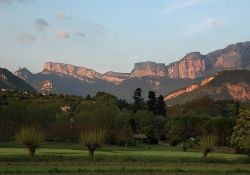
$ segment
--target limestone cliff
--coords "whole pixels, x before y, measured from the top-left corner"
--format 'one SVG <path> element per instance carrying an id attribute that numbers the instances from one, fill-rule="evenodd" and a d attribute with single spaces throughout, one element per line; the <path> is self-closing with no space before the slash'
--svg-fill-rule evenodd
<path id="1" fill-rule="evenodd" d="M 139 63 L 135 63 L 135 65 L 133 71 L 131 73 L 130 77 L 138 77 L 153 76 L 162 77 L 167 76 L 165 64 L 163 63 L 158 64 L 153 62 L 143 62 Z"/>
<path id="2" fill-rule="evenodd" d="M 205 56 L 202 55 L 198 52 L 194 52 L 187 54 L 184 58 L 179 61 L 169 65 L 166 69 L 167 69 L 168 75 L 170 78 L 179 79 L 195 79 L 201 77 L 205 75 L 206 67 L 205 60 Z"/>
<path id="3" fill-rule="evenodd" d="M 102 77 L 103 76 L 99 73 L 91 69 L 86 68 L 84 67 L 80 67 L 69 64 L 59 63 L 47 62 L 44 66 L 44 71 L 46 71 L 58 73 L 65 75 L 71 76 L 77 78 L 88 78 L 92 79 L 96 78 L 97 79 L 101 79 Z"/>
<path id="4" fill-rule="evenodd" d="M 250 99 L 250 84 L 245 82 L 240 82 L 238 83 L 227 83 L 225 84 L 226 88 L 227 89 L 228 89 L 230 95 L 234 100 L 241 101 L 249 101 Z"/>
<path id="5" fill-rule="evenodd" d="M 53 84 L 51 80 L 46 80 L 42 82 L 41 81 L 40 87 L 41 85 L 41 91 L 47 93 L 49 93 L 53 91 Z"/>
<path id="6" fill-rule="evenodd" d="M 147 77 L 145 76 L 166 77 L 172 79 L 188 79 L 193 80 L 199 78 L 204 78 L 217 72 L 225 70 L 250 70 L 250 42 L 244 42 L 246 43 L 241 43 L 230 45 L 223 49 L 203 55 L 198 52 L 192 52 L 186 55 L 179 61 L 170 64 L 166 66 L 163 64 L 159 64 L 152 62 L 136 63 L 130 77 Z"/>

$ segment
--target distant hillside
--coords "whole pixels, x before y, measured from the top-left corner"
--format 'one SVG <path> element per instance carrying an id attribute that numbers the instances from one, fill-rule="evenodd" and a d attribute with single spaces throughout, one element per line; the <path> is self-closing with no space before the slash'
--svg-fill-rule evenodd
<path id="1" fill-rule="evenodd" d="M 238 101 L 250 101 L 250 71 L 244 70 L 236 70 L 232 71 L 225 71 L 218 73 L 215 75 L 201 81 L 201 82 L 193 84 L 184 88 L 175 91 L 169 94 L 165 97 L 165 100 L 168 105 L 182 104 L 192 100 L 204 97 L 208 97 L 215 100 L 225 100 L 230 99 Z"/>
<path id="2" fill-rule="evenodd" d="M 37 91 L 31 86 L 23 80 L 14 75 L 9 71 L 6 69 L 0 68 L 0 88 L 7 89 L 14 89 L 26 91 L 33 92 Z"/>

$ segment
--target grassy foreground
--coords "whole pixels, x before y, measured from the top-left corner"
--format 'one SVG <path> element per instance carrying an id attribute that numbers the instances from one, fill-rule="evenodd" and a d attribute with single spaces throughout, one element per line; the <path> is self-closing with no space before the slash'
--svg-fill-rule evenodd
<path id="1" fill-rule="evenodd" d="M 69 145 L 71 144 L 56 145 L 52 144 L 44 145 L 44 148 L 38 150 L 35 158 L 30 158 L 27 154 L 27 150 L 21 147 L 16 147 L 9 145 L 0 144 L 0 174 L 53 174 L 57 173 L 64 174 L 240 174 L 250 174 L 250 166 L 248 157 L 241 155 L 229 153 L 211 153 L 207 161 L 200 161 L 201 153 L 197 150 L 193 150 L 189 152 L 184 152 L 180 151 L 180 148 L 172 148 L 161 146 L 149 146 L 141 145 L 124 150 L 122 147 L 105 147 L 97 151 L 93 161 L 88 161 L 88 152 L 79 145 Z"/>

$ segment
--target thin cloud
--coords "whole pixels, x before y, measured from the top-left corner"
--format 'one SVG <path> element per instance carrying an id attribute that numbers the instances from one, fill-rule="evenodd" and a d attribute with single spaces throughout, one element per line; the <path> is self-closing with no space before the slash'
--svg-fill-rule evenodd
<path id="1" fill-rule="evenodd" d="M 19 42 L 35 42 L 37 38 L 36 39 L 36 35 L 35 37 L 34 35 L 23 32 L 24 33 L 21 33 L 19 34 L 17 39 L 18 39 Z"/>
<path id="2" fill-rule="evenodd" d="M 195 22 L 192 22 L 188 20 L 186 22 L 185 28 L 183 30 L 180 35 L 183 36 L 192 36 L 192 35 L 206 32 L 217 29 L 224 26 L 227 23 L 224 20 L 208 17 L 206 18 L 205 18 Z"/>
<path id="3" fill-rule="evenodd" d="M 49 27 L 49 23 L 45 20 L 41 18 L 37 18 L 35 21 L 36 27 L 38 30 L 42 31 L 46 28 Z"/>
<path id="4" fill-rule="evenodd" d="M 176 1 L 171 1 L 171 3 L 170 3 L 163 9 L 162 13 L 167 13 L 171 12 L 185 8 L 186 8 L 198 5 L 206 1 L 204 0 L 174 0 Z"/>
<path id="5" fill-rule="evenodd" d="M 98 24 L 96 24 L 96 31 L 101 32 L 105 31 L 105 29 L 102 25 Z"/>
<path id="6" fill-rule="evenodd" d="M 66 15 L 62 12 L 58 13 L 56 16 L 56 20 L 61 21 L 67 20 L 72 18 L 69 16 L 64 16 Z"/>
<path id="7" fill-rule="evenodd" d="M 24 2 L 35 1 L 33 0 L 0 0 L 0 3 L 5 4 L 10 4 L 18 2 Z"/>
<path id="8" fill-rule="evenodd" d="M 79 32 L 77 32 L 74 34 L 76 37 L 80 37 L 84 38 L 86 36 L 85 33 L 81 32 L 77 31 Z"/>
<path id="9" fill-rule="evenodd" d="M 69 39 L 70 37 L 70 36 L 69 32 L 63 31 L 59 31 L 57 34 L 58 38 L 65 39 Z"/>

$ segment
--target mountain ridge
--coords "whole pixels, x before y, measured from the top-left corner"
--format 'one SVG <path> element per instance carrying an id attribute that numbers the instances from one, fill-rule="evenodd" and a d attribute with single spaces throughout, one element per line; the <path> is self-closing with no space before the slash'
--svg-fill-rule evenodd
<path id="1" fill-rule="evenodd" d="M 32 92 L 36 92 L 36 90 L 22 79 L 14 75 L 9 71 L 7 69 L 1 68 L 0 69 L 0 88 L 3 89 L 12 89 L 26 91 Z"/>
<path id="2" fill-rule="evenodd" d="M 15 74 L 26 81 L 40 91 L 43 86 L 43 82 L 48 83 L 49 80 L 53 86 L 58 88 L 59 93 L 64 83 L 59 83 L 58 80 L 64 78 L 63 82 L 67 84 L 67 79 L 74 79 L 74 81 L 81 81 L 81 84 L 85 83 L 84 87 L 92 88 L 96 90 L 106 90 L 109 92 L 124 98 L 128 96 L 129 88 L 134 88 L 141 87 L 144 91 L 155 90 L 157 94 L 167 94 L 173 91 L 199 81 L 224 70 L 250 70 L 250 42 L 248 42 L 233 44 L 227 46 L 223 49 L 217 50 L 204 55 L 199 52 L 190 52 L 178 61 L 166 65 L 165 63 L 156 63 L 151 61 L 135 63 L 134 68 L 130 73 L 122 73 L 109 71 L 103 74 L 91 69 L 81 66 L 75 66 L 71 64 L 47 62 L 46 63 L 42 72 L 34 74 L 25 69 L 19 69 Z M 87 89 L 80 86 L 77 95 L 86 95 Z M 55 76 L 57 76 L 57 83 L 51 79 L 55 80 Z M 94 95 L 95 91 L 91 91 L 91 95 Z M 96 86 L 98 85 L 104 86 L 101 88 Z M 124 92 L 124 94 L 119 94 L 119 92 Z M 52 93 L 53 89 L 51 89 Z"/>
<path id="3" fill-rule="evenodd" d="M 223 49 L 217 50 L 204 55 L 199 52 L 191 52 L 187 54 L 182 58 L 178 61 L 165 65 L 165 63 L 157 63 L 150 61 L 143 62 L 139 62 L 134 64 L 134 69 L 129 73 L 122 73 L 116 72 L 116 74 L 124 75 L 122 74 L 130 75 L 129 78 L 134 77 L 154 76 L 159 77 L 164 77 L 180 79 L 194 79 L 206 76 L 208 72 L 215 73 L 219 71 L 227 70 L 242 69 L 250 69 L 250 42 L 248 42 L 233 44 L 227 46 Z M 71 64 L 60 63 L 54 62 L 46 62 L 44 66 L 44 71 L 48 70 L 48 71 L 60 73 L 68 75 L 75 76 L 102 79 L 103 75 L 107 74 L 108 72 L 102 74 L 92 69 L 87 68 L 82 66 L 75 66 Z"/>
<path id="4" fill-rule="evenodd" d="M 186 102 L 200 98 L 207 97 L 211 98 L 214 100 L 232 100 L 245 102 L 250 100 L 250 70 L 227 70 L 218 73 L 199 82 L 180 89 L 172 92 L 165 96 L 164 101 L 169 105 L 173 105 L 186 103 Z"/>

